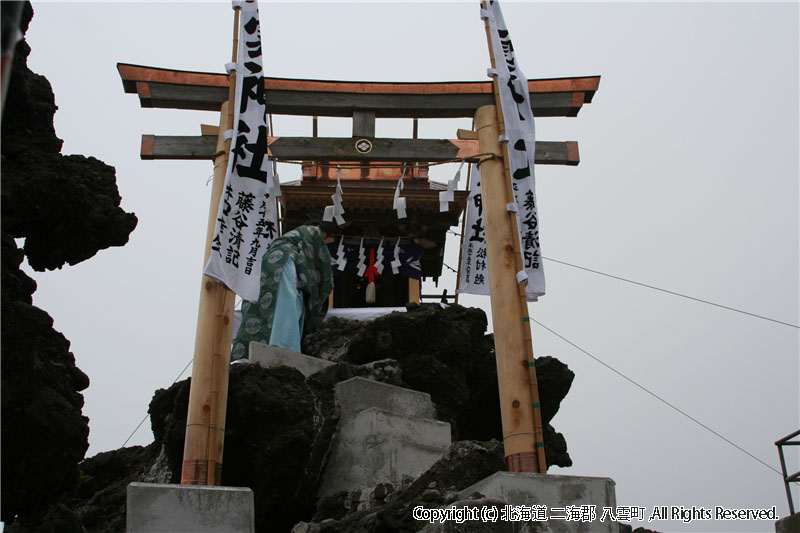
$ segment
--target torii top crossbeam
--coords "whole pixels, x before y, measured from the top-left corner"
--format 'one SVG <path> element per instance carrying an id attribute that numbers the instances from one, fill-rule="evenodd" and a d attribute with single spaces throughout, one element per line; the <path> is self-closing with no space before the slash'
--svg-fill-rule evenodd
<path id="1" fill-rule="evenodd" d="M 336 81 L 277 78 L 265 78 L 267 109 L 276 114 L 316 116 L 351 116 L 354 110 L 370 110 L 377 117 L 406 118 L 445 118 L 472 117 L 477 108 L 494 103 L 492 81 L 434 82 L 382 82 Z M 228 98 L 228 79 L 225 74 L 193 72 L 119 63 L 117 67 L 126 93 L 138 94 L 142 107 L 218 111 L 220 104 Z M 538 117 L 576 117 L 584 104 L 590 103 L 599 85 L 600 76 L 529 80 L 529 91 L 535 95 L 531 100 L 534 115 Z"/>

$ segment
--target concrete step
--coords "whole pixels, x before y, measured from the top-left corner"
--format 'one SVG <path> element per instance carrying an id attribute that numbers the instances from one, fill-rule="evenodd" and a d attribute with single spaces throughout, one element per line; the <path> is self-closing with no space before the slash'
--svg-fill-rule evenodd
<path id="1" fill-rule="evenodd" d="M 264 367 L 287 366 L 295 368 L 307 377 L 336 363 L 332 362 L 300 353 L 269 345 L 256 342 L 251 342 L 249 346 L 249 360 L 254 363 L 257 363 Z"/>
<path id="2" fill-rule="evenodd" d="M 498 472 L 459 492 L 460 498 L 465 499 L 477 492 L 488 498 L 504 501 L 511 506 L 545 506 L 549 519 L 543 523 L 545 533 L 618 533 L 619 527 L 617 522 L 609 518 L 602 520 L 604 506 L 610 508 L 613 514 L 616 510 L 615 482 L 609 478 L 526 473 Z M 569 506 L 573 506 L 572 513 L 582 511 L 580 517 L 570 515 Z M 591 508 L 595 513 L 594 519 L 590 520 Z"/>
<path id="3" fill-rule="evenodd" d="M 332 446 L 332 454 L 317 496 L 328 496 L 340 491 L 354 491 L 372 487 L 383 482 L 399 483 L 405 475 L 416 477 L 440 459 L 451 444 L 450 425 L 440 421 L 396 413 L 373 407 L 343 416 L 340 420 L 338 431 Z"/>
<path id="4" fill-rule="evenodd" d="M 254 533 L 254 496 L 251 488 L 137 483 L 129 483 L 127 490 L 126 521 L 126 533 Z"/>
<path id="5" fill-rule="evenodd" d="M 366 379 L 359 376 L 336 384 L 336 398 L 341 410 L 341 417 L 345 418 L 366 409 L 377 408 L 396 413 L 421 418 L 435 419 L 436 411 L 429 394 Z"/>
<path id="6" fill-rule="evenodd" d="M 336 400 L 340 410 L 339 424 L 331 446 L 331 454 L 318 495 L 327 496 L 339 491 L 354 491 L 372 487 L 381 482 L 399 483 L 405 475 L 416 477 L 441 458 L 451 443 L 450 424 L 435 420 L 436 410 L 429 394 L 382 383 L 359 377 L 355 377 L 336 384 Z M 251 342 L 249 360 L 266 367 L 282 365 L 293 367 L 308 376 L 335 363 L 268 345 Z"/>

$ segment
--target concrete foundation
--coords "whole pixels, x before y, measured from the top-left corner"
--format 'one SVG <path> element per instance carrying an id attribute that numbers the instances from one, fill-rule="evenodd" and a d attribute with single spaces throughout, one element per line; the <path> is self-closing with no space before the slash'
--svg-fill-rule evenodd
<path id="1" fill-rule="evenodd" d="M 305 355 L 300 353 L 269 345 L 256 342 L 251 342 L 249 346 L 249 360 L 264 367 L 287 366 L 295 368 L 301 372 L 306 377 L 323 369 L 335 364 L 335 363 L 318 358 Z"/>
<path id="2" fill-rule="evenodd" d="M 130 483 L 127 490 L 127 533 L 254 533 L 254 502 L 252 490 L 248 488 L 230 487 L 134 483 Z"/>
<path id="3" fill-rule="evenodd" d="M 353 378 L 337 385 L 336 398 L 341 410 L 339 425 L 332 444 L 331 456 L 317 496 L 327 496 L 340 491 L 355 491 L 370 488 L 382 482 L 398 483 L 405 475 L 416 477 L 441 458 L 451 443 L 450 424 L 432 419 L 435 409 L 428 394 L 359 378 Z"/>
<path id="4" fill-rule="evenodd" d="M 780 519 L 775 522 L 775 529 L 776 533 L 800 533 L 800 512 L 792 515 L 785 516 L 785 517 Z"/>
<path id="5" fill-rule="evenodd" d="M 336 384 L 336 401 L 340 408 L 342 418 L 348 417 L 366 409 L 377 408 L 396 413 L 416 417 L 434 419 L 436 415 L 435 409 L 429 394 L 366 379 L 359 376 Z"/>
<path id="6" fill-rule="evenodd" d="M 498 472 L 460 492 L 461 498 L 469 498 L 475 493 L 479 493 L 485 497 L 506 502 L 512 506 L 546 506 L 548 519 L 544 524 L 544 533 L 619 533 L 618 523 L 609 519 L 601 521 L 604 507 L 616 509 L 615 483 L 612 479 L 602 478 L 524 473 Z M 570 513 L 568 506 L 585 510 L 580 518 L 568 520 Z M 595 517 L 591 522 L 586 512 L 594 505 Z"/>

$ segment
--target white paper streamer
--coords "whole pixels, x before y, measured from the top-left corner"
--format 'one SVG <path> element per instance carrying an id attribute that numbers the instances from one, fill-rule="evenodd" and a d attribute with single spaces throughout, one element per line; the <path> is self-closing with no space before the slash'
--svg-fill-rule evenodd
<path id="1" fill-rule="evenodd" d="M 336 260 L 334 261 L 337 266 L 338 270 L 344 271 L 346 266 L 346 260 L 344 246 L 344 235 L 340 239 L 339 244 L 337 249 L 337 253 Z"/>
<path id="2" fill-rule="evenodd" d="M 342 205 L 343 192 L 341 186 L 341 167 L 338 167 L 337 176 L 337 182 L 335 194 L 330 196 L 334 205 L 326 206 L 323 215 L 323 220 L 329 222 L 335 218 L 337 225 L 341 226 L 346 222 L 342 216 L 345 212 Z"/>
<path id="3" fill-rule="evenodd" d="M 398 275 L 400 265 L 401 265 L 399 248 L 400 244 L 400 239 L 399 237 L 393 250 L 393 254 L 394 258 L 389 265 L 391 265 L 393 274 Z"/>
<path id="4" fill-rule="evenodd" d="M 365 271 L 367 267 L 366 262 L 366 258 L 364 246 L 364 240 L 362 236 L 360 243 L 358 255 L 357 272 L 357 276 L 363 276 Z"/>
<path id="5" fill-rule="evenodd" d="M 382 236 L 376 253 L 375 262 L 375 266 L 377 270 L 379 275 L 381 275 L 383 271 L 384 267 L 384 261 L 383 246 L 384 240 Z"/>
<path id="6" fill-rule="evenodd" d="M 448 181 L 447 190 L 439 192 L 440 212 L 444 212 L 449 211 L 449 202 L 453 202 L 455 189 L 459 182 L 464 162 L 462 161 L 453 179 Z"/>
<path id="7" fill-rule="evenodd" d="M 394 194 L 393 208 L 397 211 L 397 215 L 398 219 L 406 218 L 406 199 L 401 197 L 400 198 L 400 193 L 403 189 L 403 177 L 405 174 L 405 167 L 401 176 L 398 181 L 397 187 Z"/>
<path id="8" fill-rule="evenodd" d="M 281 193 L 279 176 L 277 172 L 276 164 L 277 163 L 273 162 L 273 175 L 268 177 L 268 190 L 273 197 L 280 197 L 282 193 Z"/>

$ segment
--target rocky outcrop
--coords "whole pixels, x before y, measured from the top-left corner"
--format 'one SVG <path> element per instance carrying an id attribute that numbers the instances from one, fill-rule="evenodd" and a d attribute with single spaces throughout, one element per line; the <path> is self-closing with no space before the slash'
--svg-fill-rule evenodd
<path id="1" fill-rule="evenodd" d="M 335 318 L 324 322 L 317 331 L 306 336 L 303 342 L 304 353 L 330 360 L 361 364 L 389 358 L 396 360 L 402 372 L 404 387 L 429 393 L 436 405 L 439 418 L 451 424 L 453 441 L 502 439 L 493 335 L 486 335 L 487 321 L 483 310 L 453 305 L 442 308 L 437 304 L 424 304 L 406 313 L 393 313 L 369 322 L 361 322 Z M 574 375 L 565 364 L 551 357 L 537 357 L 537 369 L 543 418 L 545 447 L 548 465 L 566 467 L 572 464 L 563 435 L 555 431 L 550 423 L 571 385 Z"/>
<path id="2" fill-rule="evenodd" d="M 31 72 L 27 67 L 27 58 L 31 50 L 25 40 L 18 42 L 2 119 L 2 231 L 16 238 L 25 238 L 24 251 L 33 270 L 57 269 L 66 264 L 74 265 L 93 256 L 100 250 L 113 246 L 123 246 L 138 222 L 136 216 L 121 209 L 114 168 L 94 158 L 80 155 L 61 155 L 63 141 L 56 136 L 52 120 L 57 109 L 51 86 L 45 77 Z M 30 5 L 26 3 L 21 27 L 26 31 L 33 15 Z"/>
<path id="3" fill-rule="evenodd" d="M 456 500 L 457 492 L 503 468 L 503 450 L 492 431 L 500 432 L 496 382 L 491 337 L 485 336 L 486 318 L 482 310 L 456 307 L 423 306 L 408 313 L 397 313 L 369 323 L 327 322 L 309 342 L 340 351 L 339 363 L 307 377 L 289 367 L 266 368 L 241 362 L 231 366 L 222 479 L 224 486 L 247 486 L 254 490 L 257 531 L 290 531 L 298 522 L 309 531 L 416 531 L 426 524 L 414 521 L 409 509 L 423 501 L 427 505 L 446 505 Z M 339 417 L 334 391 L 337 383 L 358 376 L 428 392 L 439 401 L 436 405 L 439 416 L 457 422 L 462 439 L 452 445 L 445 457 L 416 479 L 408 478 L 397 484 L 384 483 L 358 491 L 338 493 L 317 501 L 317 493 Z M 190 381 L 185 380 L 155 393 L 149 410 L 155 442 L 147 448 L 120 449 L 82 462 L 80 488 L 63 502 L 85 523 L 88 531 L 102 533 L 122 532 L 126 484 L 133 481 L 179 482 Z M 572 372 L 555 358 L 539 358 L 542 411 L 553 417 L 573 378 Z M 483 423 L 465 423 L 479 399 L 493 403 L 495 409 L 485 411 Z M 415 335 L 431 342 L 409 341 L 413 329 L 422 330 L 425 322 L 437 327 Z M 464 434 L 485 436 L 481 439 L 463 439 Z M 422 376 L 421 366 L 429 365 L 428 375 Z M 378 347 L 370 351 L 368 342 L 376 342 Z M 468 337 L 454 346 L 457 336 Z M 448 397 L 440 389 L 451 391 Z"/>
<path id="4" fill-rule="evenodd" d="M 46 312 L 32 305 L 36 283 L 19 269 L 24 256 L 35 270 L 61 268 L 65 263 L 74 264 L 91 257 L 101 249 L 125 244 L 136 223 L 135 215 L 122 211 L 113 168 L 91 157 L 60 155 L 62 141 L 56 137 L 52 119 L 57 108 L 49 81 L 26 68 L 30 46 L 23 40 L 17 44 L 10 76 L 10 83 L 2 117 L 2 199 L 2 408 L 2 511 L 0 518 L 7 524 L 18 521 L 6 530 L 33 530 L 46 520 L 53 528 L 39 531 L 70 531 L 76 523 L 67 506 L 54 504 L 64 492 L 73 490 L 78 482 L 78 465 L 88 447 L 88 419 L 82 415 L 83 397 L 80 392 L 89 386 L 89 378 L 76 367 L 69 341 L 52 327 L 54 322 Z M 34 14 L 29 3 L 24 5 L 20 28 L 25 32 Z M 25 239 L 21 250 L 15 239 Z"/>
<path id="5" fill-rule="evenodd" d="M 236 364 L 231 367 L 226 426 L 224 460 L 222 474 L 222 485 L 250 487 L 254 491 L 257 528 L 266 530 L 268 524 L 277 531 L 290 529 L 299 516 L 309 516 L 314 510 L 316 488 L 329 441 L 335 427 L 333 392 L 306 380 L 300 372 L 292 368 L 280 367 L 267 369 L 251 364 Z M 150 413 L 156 442 L 164 444 L 173 481 L 179 481 L 190 383 L 188 379 L 174 385 L 170 389 L 157 391 L 151 404 Z"/>
<path id="6" fill-rule="evenodd" d="M 32 305 L 31 295 L 36 283 L 18 269 L 23 255 L 9 236 L 2 235 L 2 341 L 1 345 L 2 381 L 2 521 L 12 522 L 15 516 L 35 518 L 63 492 L 74 487 L 78 479 L 77 465 L 88 447 L 88 419 L 82 416 L 83 396 L 79 393 L 89 385 L 89 378 L 75 366 L 74 356 L 69 350 L 69 341 L 52 328 L 52 319 L 48 314 Z"/>

